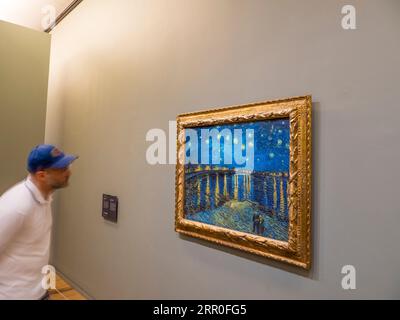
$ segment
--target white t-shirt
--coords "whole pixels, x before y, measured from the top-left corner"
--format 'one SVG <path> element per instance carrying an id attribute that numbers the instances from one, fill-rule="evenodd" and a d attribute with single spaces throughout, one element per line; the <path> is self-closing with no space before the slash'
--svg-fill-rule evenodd
<path id="1" fill-rule="evenodd" d="M 17 300 L 22 299 L 39 299 L 47 292 L 42 286 L 43 275 L 41 269 L 49 263 L 49 258 L 52 220 L 51 205 L 52 198 L 45 200 L 39 189 L 35 185 L 28 176 L 27 179 L 14 186 L 3 194 L 0 198 L 0 299 L 13 299 Z"/>

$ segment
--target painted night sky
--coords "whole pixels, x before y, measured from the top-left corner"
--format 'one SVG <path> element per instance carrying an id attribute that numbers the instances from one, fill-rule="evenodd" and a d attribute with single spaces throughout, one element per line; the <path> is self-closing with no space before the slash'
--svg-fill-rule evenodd
<path id="1" fill-rule="evenodd" d="M 246 156 L 246 148 L 254 148 L 254 171 L 273 172 L 289 172 L 289 145 L 290 141 L 289 126 L 289 119 L 276 119 L 274 120 L 260 121 L 245 123 L 207 127 L 193 128 L 197 132 L 198 142 L 187 137 L 186 143 L 187 149 L 186 156 L 190 156 L 190 148 L 197 148 L 197 163 L 206 165 L 211 163 L 213 153 L 220 157 L 220 163 L 212 163 L 222 167 L 226 167 L 231 169 L 245 167 L 246 164 L 237 164 L 233 158 L 232 164 L 224 164 L 224 147 L 225 143 L 229 143 L 233 146 L 235 144 L 243 144 L 242 149 L 242 155 Z M 211 137 L 207 143 L 202 143 L 201 129 L 215 129 L 224 134 L 218 135 L 220 143 L 220 148 L 212 145 Z M 201 163 L 201 152 L 209 154 L 210 163 Z M 234 132 L 235 129 L 242 129 L 242 137 L 238 139 Z M 250 129 L 254 130 L 254 136 L 248 133 L 246 137 L 246 131 Z M 229 131 L 222 132 L 224 129 L 228 129 Z"/>

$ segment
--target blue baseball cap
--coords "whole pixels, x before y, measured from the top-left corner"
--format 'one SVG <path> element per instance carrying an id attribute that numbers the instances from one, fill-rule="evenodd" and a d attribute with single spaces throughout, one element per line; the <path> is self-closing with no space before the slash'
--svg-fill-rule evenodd
<path id="1" fill-rule="evenodd" d="M 51 168 L 65 168 L 69 166 L 72 162 L 78 158 L 78 156 L 72 155 L 66 155 L 55 146 L 46 144 L 42 144 L 37 146 L 33 148 L 28 157 L 27 164 L 27 168 L 30 173 L 34 173 L 40 170 Z"/>

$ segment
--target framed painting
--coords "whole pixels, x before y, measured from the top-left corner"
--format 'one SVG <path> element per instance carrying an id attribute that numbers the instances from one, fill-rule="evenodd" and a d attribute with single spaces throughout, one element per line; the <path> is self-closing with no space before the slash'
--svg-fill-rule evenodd
<path id="1" fill-rule="evenodd" d="M 278 100 L 216 109 L 179 115 L 177 119 L 177 149 L 175 230 L 180 233 L 290 264 L 306 269 L 310 268 L 311 260 L 311 95 Z"/>

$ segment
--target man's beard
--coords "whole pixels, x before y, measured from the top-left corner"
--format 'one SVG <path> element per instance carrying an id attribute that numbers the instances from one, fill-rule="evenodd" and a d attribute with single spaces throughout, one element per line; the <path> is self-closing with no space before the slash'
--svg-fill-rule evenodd
<path id="1" fill-rule="evenodd" d="M 51 188 L 55 190 L 57 189 L 61 189 L 67 187 L 69 183 L 68 179 L 65 180 L 65 181 L 61 183 L 62 182 L 55 182 L 51 183 Z"/>

